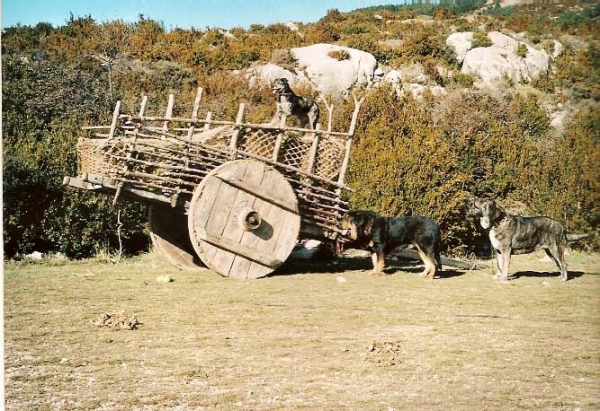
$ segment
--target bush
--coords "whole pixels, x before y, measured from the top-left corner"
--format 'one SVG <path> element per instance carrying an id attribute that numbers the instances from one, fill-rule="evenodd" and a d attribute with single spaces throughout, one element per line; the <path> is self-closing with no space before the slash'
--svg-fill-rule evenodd
<path id="1" fill-rule="evenodd" d="M 136 111 L 142 94 L 150 95 L 152 113 L 164 113 L 168 93 L 176 93 L 176 112 L 190 113 L 198 85 L 204 87 L 201 116 L 210 110 L 216 118 L 234 119 L 241 101 L 247 103 L 246 120 L 258 123 L 272 119 L 275 99 L 266 83 L 250 88 L 247 78 L 232 71 L 245 68 L 257 61 L 272 61 L 291 68 L 296 65 L 287 49 L 319 42 L 337 42 L 372 53 L 378 62 L 392 66 L 420 62 L 435 81 L 450 87 L 448 96 L 433 98 L 426 92 L 422 102 L 396 96 L 396 91 L 382 86 L 369 93 L 359 119 L 348 179 L 357 192 L 350 195 L 351 205 L 391 214 L 424 214 L 436 219 L 443 228 L 446 248 L 460 252 L 475 241 L 484 241 L 464 217 L 470 195 L 492 195 L 501 199 L 525 202 L 533 212 L 555 216 L 573 231 L 588 231 L 598 226 L 598 160 L 599 122 L 597 113 L 584 110 L 567 123 L 563 135 L 551 133 L 545 112 L 536 97 L 520 97 L 505 90 L 494 97 L 470 88 L 476 78 L 459 72 L 446 78 L 437 75 L 437 68 L 455 65 L 444 41 L 451 23 L 459 30 L 472 30 L 481 24 L 498 29 L 526 30 L 540 40 L 574 34 L 585 41 L 569 43 L 554 63 L 552 71 L 531 81 L 532 86 L 547 93 L 557 92 L 558 98 L 593 105 L 600 97 L 600 52 L 595 37 L 600 6 L 582 8 L 576 12 L 554 7 L 524 6 L 498 10 L 498 17 L 484 16 L 469 23 L 456 7 L 444 3 L 440 6 L 388 6 L 346 13 L 331 11 L 319 23 L 303 26 L 304 38 L 282 24 L 252 25 L 249 30 L 233 29 L 236 39 L 227 38 L 216 30 L 166 30 L 162 24 L 142 17 L 132 25 L 120 21 L 98 24 L 91 18 L 71 19 L 61 28 L 48 25 L 6 27 L 2 37 L 4 185 L 4 222 L 5 256 L 37 251 L 60 251 L 77 258 L 115 250 L 117 213 L 121 209 L 122 238 L 128 253 L 148 247 L 144 205 L 123 203 L 113 208 L 110 198 L 62 187 L 62 176 L 75 174 L 75 146 L 82 124 L 106 124 L 115 102 L 110 96 L 108 70 L 90 56 L 105 50 L 118 58 L 111 67 L 114 98 L 121 99 L 126 111 Z M 410 18 L 426 13 L 446 18 L 445 6 L 458 15 L 452 20 L 438 20 L 432 24 L 386 24 L 387 20 Z M 346 132 L 353 105 L 342 99 L 335 103 L 333 130 Z M 475 33 L 473 47 L 491 45 L 491 41 L 483 31 Z M 402 38 L 403 44 L 395 48 L 382 41 Z M 316 96 L 308 87 L 296 91 L 303 96 Z M 385 16 L 383 21 L 373 20 L 374 12 Z M 507 87 L 514 82 L 506 77 Z"/>
<path id="2" fill-rule="evenodd" d="M 333 50 L 329 52 L 328 51 L 328 56 L 334 59 L 339 61 L 346 60 L 350 59 L 350 53 L 346 50 L 340 49 L 342 50 Z"/>
<path id="3" fill-rule="evenodd" d="M 452 75 L 451 79 L 451 83 L 456 85 L 459 87 L 464 88 L 468 88 L 472 87 L 476 79 L 474 75 L 469 73 L 456 72 Z"/>
<path id="4" fill-rule="evenodd" d="M 11 56 L 3 56 L 3 77 L 6 82 L 3 91 L 3 124 L 5 133 L 3 170 L 4 192 L 3 210 L 5 218 L 3 230 L 5 256 L 10 258 L 19 253 L 60 251 L 70 257 L 85 257 L 108 247 L 116 247 L 116 210 L 112 207 L 104 206 L 101 200 L 86 193 L 74 196 L 61 185 L 63 176 L 76 174 L 76 144 L 82 123 L 97 121 L 111 111 L 109 102 L 103 89 L 104 85 L 80 70 L 71 70 L 51 62 L 24 62 L 20 60 L 13 60 Z M 127 244 L 129 238 L 142 238 L 141 248 L 147 247 L 148 239 L 143 226 L 144 214 L 134 210 L 139 210 L 139 205 L 128 205 L 123 208 L 132 212 L 122 233 Z M 83 219 L 87 228 L 81 225 Z M 110 204 L 107 198 L 104 204 Z"/>
<path id="5" fill-rule="evenodd" d="M 485 47 L 490 47 L 494 44 L 493 43 L 489 37 L 488 38 L 487 32 L 478 31 L 474 33 L 473 32 L 472 47 L 472 48 Z"/>
<path id="6" fill-rule="evenodd" d="M 526 58 L 528 51 L 528 50 L 527 46 L 523 43 L 519 43 L 519 44 L 515 52 L 517 56 L 522 58 Z"/>
<path id="7" fill-rule="evenodd" d="M 410 98 L 402 99 L 385 86 L 368 95 L 361 113 L 348 174 L 348 181 L 357 191 L 349 196 L 352 208 L 365 208 L 391 215 L 422 214 L 440 223 L 447 249 L 457 253 L 465 252 L 466 246 L 483 240 L 465 218 L 470 197 L 484 195 L 525 202 L 535 211 L 565 220 L 564 210 L 550 205 L 548 195 L 571 178 L 582 180 L 578 193 L 588 208 L 591 191 L 598 188 L 590 182 L 597 177 L 598 167 L 590 165 L 599 152 L 588 145 L 594 140 L 590 136 L 578 149 L 568 155 L 570 159 L 587 158 L 582 165 L 557 166 L 557 161 L 540 154 L 541 147 L 548 147 L 549 121 L 542 106 L 534 96 L 523 97 L 518 94 L 507 94 L 497 98 L 474 91 L 461 91 L 430 102 L 419 102 Z M 567 216 L 570 225 L 590 216 L 590 209 L 573 208 Z M 584 139 L 584 130 L 590 130 L 599 124 L 590 121 L 576 133 L 577 141 Z M 550 172 L 553 177 L 542 185 L 538 178 L 543 181 Z M 589 167 L 594 170 L 583 172 L 581 167 Z M 578 176 L 567 177 L 573 170 Z M 562 208 L 567 206 L 567 200 L 560 203 Z M 585 150 L 597 154 L 584 154 Z"/>
<path id="8" fill-rule="evenodd" d="M 341 35 L 340 31 L 337 27 L 332 24 L 328 23 L 319 23 L 309 27 L 306 32 L 306 41 L 311 44 L 320 43 L 334 43 L 340 39 Z"/>

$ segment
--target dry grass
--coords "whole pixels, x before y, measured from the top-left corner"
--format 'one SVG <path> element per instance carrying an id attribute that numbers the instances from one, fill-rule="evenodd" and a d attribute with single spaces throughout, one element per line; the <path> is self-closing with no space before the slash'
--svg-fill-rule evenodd
<path id="1" fill-rule="evenodd" d="M 516 280 L 501 284 L 491 278 L 490 272 L 450 272 L 447 278 L 431 281 L 416 276 L 421 267 L 398 263 L 394 275 L 374 279 L 359 269 L 369 267 L 365 260 L 346 259 L 330 265 L 289 262 L 283 271 L 289 274 L 251 281 L 228 280 L 211 272 L 189 273 L 174 269 L 152 254 L 114 266 L 95 262 L 61 265 L 5 265 L 5 384 L 7 409 L 194 410 L 502 410 L 591 410 L 600 408 L 600 256 L 574 253 L 567 258 L 576 279 L 561 284 L 552 264 L 538 261 L 539 255 L 517 257 L 510 271 L 522 273 Z M 143 324 L 136 330 L 99 327 L 91 323 L 103 312 L 135 315 Z M 158 275 L 170 275 L 175 281 L 166 284 L 155 281 Z"/>

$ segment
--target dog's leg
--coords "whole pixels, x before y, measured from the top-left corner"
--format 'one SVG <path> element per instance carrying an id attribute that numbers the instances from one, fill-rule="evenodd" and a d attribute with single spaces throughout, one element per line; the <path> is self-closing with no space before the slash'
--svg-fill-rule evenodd
<path id="1" fill-rule="evenodd" d="M 378 277 L 382 275 L 383 274 L 384 264 L 384 255 L 382 251 L 376 249 L 372 254 L 371 256 L 373 265 L 373 270 L 370 274 L 371 276 Z"/>
<path id="2" fill-rule="evenodd" d="M 281 116 L 283 113 L 280 103 L 277 103 L 277 107 L 276 112 L 270 124 L 274 125 L 278 125 L 281 120 Z"/>
<path id="3" fill-rule="evenodd" d="M 435 259 L 437 266 L 437 271 L 441 271 L 440 272 L 444 269 L 443 268 L 441 260 L 441 257 L 439 251 L 436 251 L 435 254 Z"/>
<path id="4" fill-rule="evenodd" d="M 512 249 L 509 248 L 502 250 L 501 255 L 502 253 L 502 268 L 501 272 L 500 277 L 501 280 L 506 281 L 508 280 L 508 272 L 511 256 L 511 250 Z"/>
<path id="5" fill-rule="evenodd" d="M 418 254 L 420 258 L 424 264 L 424 269 L 420 274 L 419 272 L 419 276 L 426 276 L 429 274 L 430 268 L 427 262 L 426 257 L 424 253 L 418 245 L 414 246 L 417 250 Z"/>
<path id="6" fill-rule="evenodd" d="M 493 278 L 498 279 L 502 278 L 501 277 L 503 264 L 503 257 L 501 253 L 497 250 L 495 250 L 496 256 L 496 261 L 491 263 L 496 265 L 496 272 L 497 273 L 493 274 Z"/>
<path id="7" fill-rule="evenodd" d="M 310 130 L 315 130 L 316 126 L 316 119 L 313 113 L 309 111 L 308 115 L 308 119 L 309 127 L 312 129 Z"/>
<path id="8" fill-rule="evenodd" d="M 558 267 L 560 271 L 560 281 L 568 281 L 568 275 L 567 266 L 564 257 L 564 250 L 562 246 L 558 244 L 554 244 L 547 249 L 545 249 L 547 255 L 555 262 Z"/>
<path id="9" fill-rule="evenodd" d="M 318 107 L 315 102 L 313 105 L 310 109 L 308 113 L 309 122 L 312 130 L 313 129 L 314 130 L 319 120 L 320 112 Z"/>
<path id="10" fill-rule="evenodd" d="M 426 256 L 428 260 L 430 267 L 430 271 L 428 277 L 431 280 L 433 280 L 437 272 L 437 266 L 435 260 L 430 256 Z"/>

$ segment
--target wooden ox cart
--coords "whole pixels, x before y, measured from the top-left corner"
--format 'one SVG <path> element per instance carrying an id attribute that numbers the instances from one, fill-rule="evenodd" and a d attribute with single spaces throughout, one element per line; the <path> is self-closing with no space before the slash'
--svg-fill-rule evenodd
<path id="1" fill-rule="evenodd" d="M 330 120 L 327 130 L 288 127 L 284 117 L 279 124 L 250 124 L 244 122 L 244 104 L 240 105 L 235 121 L 213 120 L 210 111 L 203 120 L 197 117 L 203 93 L 199 87 L 190 118 L 173 116 L 174 96 L 170 95 L 165 115 L 151 116 L 146 114 L 148 98 L 144 95 L 138 114 L 121 114 L 121 103 L 117 102 L 110 125 L 85 127 L 89 134 L 78 142 L 79 177 L 64 177 L 65 185 L 112 195 L 115 202 L 121 198 L 150 204 L 149 224 L 153 245 L 173 263 L 184 268 L 196 268 L 204 264 L 224 276 L 243 278 L 258 278 L 269 274 L 286 260 L 299 240 L 310 238 L 332 243 L 340 233 L 339 222 L 348 205 L 340 196 L 346 188 L 344 181 L 359 109 L 362 101 L 356 101 L 348 133 L 332 132 Z M 328 107 L 331 120 L 332 107 Z"/>

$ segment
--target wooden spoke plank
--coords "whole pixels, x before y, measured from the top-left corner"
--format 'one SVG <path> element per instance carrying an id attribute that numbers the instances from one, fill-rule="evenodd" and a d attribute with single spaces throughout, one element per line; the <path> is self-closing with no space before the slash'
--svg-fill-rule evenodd
<path id="1" fill-rule="evenodd" d="M 267 185 L 266 187 L 262 187 L 249 181 L 240 179 L 235 176 L 222 175 L 218 175 L 217 178 L 239 189 L 247 192 L 262 199 L 275 204 L 280 207 L 290 211 L 294 211 L 296 204 L 281 197 L 278 192 Z"/>
<path id="2" fill-rule="evenodd" d="M 203 244 L 193 235 L 196 229 L 205 229 L 207 223 L 219 193 L 222 184 L 220 180 L 213 179 L 204 181 L 197 187 L 192 198 L 191 203 L 197 203 L 201 195 L 207 200 L 195 207 L 191 207 L 188 211 L 188 230 L 193 248 L 198 256 L 205 254 L 215 255 L 217 249 L 209 243 Z"/>
<path id="3" fill-rule="evenodd" d="M 240 255 L 235 255 L 230 272 L 232 277 L 243 278 L 248 278 L 249 273 L 253 263 L 252 259 L 246 258 Z M 250 185 L 261 185 L 265 173 L 266 165 L 261 168 L 257 167 L 251 167 L 247 170 L 257 170 L 246 174 L 245 179 Z M 239 241 L 240 245 L 254 249 L 260 238 L 254 231 L 246 231 L 244 230 Z M 258 197 L 249 196 L 253 198 L 247 203 L 262 216 L 267 217 L 267 212 L 270 208 L 270 204 Z M 267 275 L 271 268 L 256 267 L 255 272 L 265 271 Z M 264 229 L 264 227 L 259 227 L 259 231 Z"/>
<path id="4" fill-rule="evenodd" d="M 232 203 L 233 207 L 231 210 L 223 231 L 220 235 L 225 239 L 239 245 L 238 250 L 236 254 L 236 248 L 230 249 L 222 249 L 217 252 L 215 258 L 215 266 L 221 267 L 229 273 L 229 276 L 236 277 L 237 272 L 235 272 L 231 269 L 237 253 L 240 257 L 249 258 L 247 249 L 240 242 L 242 236 L 245 231 L 238 221 L 239 213 L 244 209 L 252 208 L 254 204 L 255 197 L 243 190 L 237 190 L 236 196 Z M 242 167 L 236 168 L 237 173 L 236 176 L 240 176 L 240 180 L 245 180 L 254 175 L 261 179 L 264 171 L 264 165 L 257 163 L 255 167 Z M 256 260 L 268 266 L 269 264 L 263 262 L 269 260 L 267 256 L 266 258 L 260 258 Z M 222 172 L 231 172 L 231 168 Z M 275 261 L 271 259 L 271 265 Z M 215 177 L 219 178 L 218 173 Z"/>
<path id="5" fill-rule="evenodd" d="M 214 203 L 205 225 L 206 232 L 213 233 L 218 236 L 222 236 L 225 231 L 226 226 L 230 218 L 239 190 L 226 184 L 221 184 L 214 200 Z M 204 241 L 202 246 L 206 249 L 205 253 L 211 261 L 210 267 L 215 269 L 223 275 L 229 276 L 229 269 L 221 265 L 217 265 L 218 263 L 223 264 L 218 258 L 220 249 L 214 245 L 214 243 Z M 213 199 L 206 199 L 210 202 L 213 202 Z"/>

